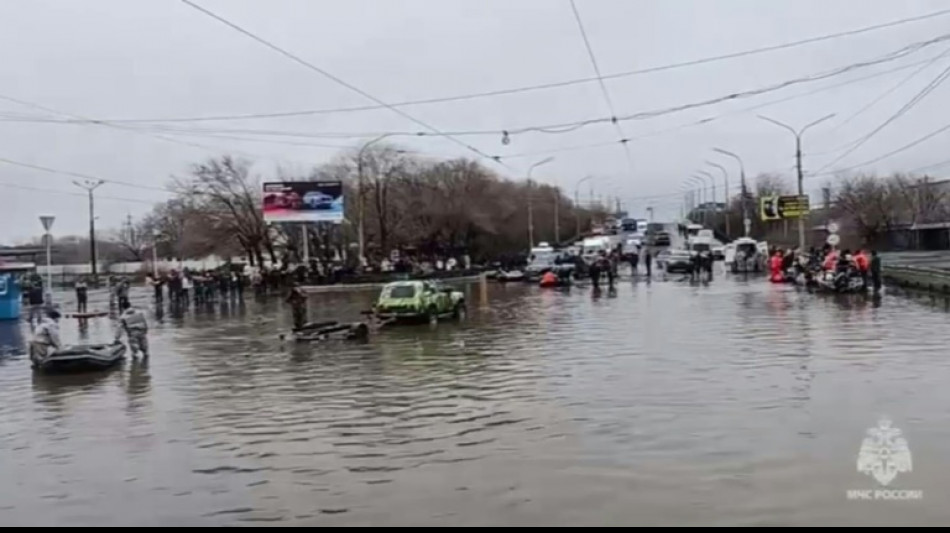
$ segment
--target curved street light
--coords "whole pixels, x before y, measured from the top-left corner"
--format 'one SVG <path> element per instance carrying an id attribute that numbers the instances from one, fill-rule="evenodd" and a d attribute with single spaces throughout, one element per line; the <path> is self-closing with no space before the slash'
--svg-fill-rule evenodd
<path id="1" fill-rule="evenodd" d="M 549 163 L 555 159 L 552 155 L 535 163 L 530 166 L 527 171 L 528 203 L 528 224 L 529 244 L 529 248 L 534 248 L 534 237 L 533 214 L 532 192 L 531 187 L 532 186 L 531 175 L 534 169 L 545 164 Z"/>
<path id="2" fill-rule="evenodd" d="M 805 125 L 797 131 L 791 126 L 771 118 L 759 115 L 759 118 L 789 131 L 795 136 L 796 144 L 796 157 L 798 198 L 804 197 L 803 184 L 803 180 L 801 144 L 801 137 L 807 130 L 815 126 L 836 116 L 834 112 Z M 805 231 L 804 216 L 798 216 L 799 249 L 804 251 L 805 245 Z"/>
<path id="3" fill-rule="evenodd" d="M 711 161 L 704 161 L 707 165 L 718 169 L 723 175 L 724 195 L 725 229 L 727 238 L 731 235 L 730 230 L 730 220 L 729 211 L 730 207 L 729 196 L 729 191 L 728 172 L 723 166 Z"/>
<path id="4" fill-rule="evenodd" d="M 741 198 L 740 202 L 743 218 L 744 234 L 745 238 L 749 236 L 751 225 L 751 220 L 749 219 L 747 207 L 747 193 L 745 177 L 744 163 L 740 156 L 733 152 L 720 148 L 713 148 L 713 151 L 732 158 L 736 160 L 739 164 L 740 170 L 740 192 Z"/>

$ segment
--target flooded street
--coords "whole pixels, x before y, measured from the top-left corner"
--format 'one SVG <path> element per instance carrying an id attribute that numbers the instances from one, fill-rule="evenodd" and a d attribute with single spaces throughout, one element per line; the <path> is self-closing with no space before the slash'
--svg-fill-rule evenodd
<path id="1" fill-rule="evenodd" d="M 578 525 L 921 525 L 947 522 L 950 466 L 950 371 L 945 304 L 887 295 L 878 306 L 869 298 L 820 296 L 764 281 L 718 278 L 707 287 L 673 282 L 621 282 L 615 297 L 593 298 L 588 288 L 561 292 L 520 285 L 491 286 L 492 309 L 479 311 L 476 286 L 468 287 L 470 313 L 466 321 L 388 329 L 367 343 L 282 346 L 276 336 L 291 323 L 289 309 L 275 298 L 156 318 L 150 309 L 152 357 L 148 365 L 132 361 L 108 374 L 58 377 L 34 375 L 22 354 L 0 358 L 0 520 L 5 525 Z M 884 415 L 903 431 L 913 455 L 913 471 L 900 474 L 887 488 L 922 490 L 921 501 L 848 501 L 847 490 L 880 488 L 877 480 L 856 470 L 862 438 Z M 357 320 L 376 292 L 313 295 L 310 319 Z M 106 322 L 90 325 L 89 338 L 109 338 Z M 63 319 L 65 340 L 76 339 L 75 323 Z M 7 325 L 0 336 L 8 344 L 19 335 Z"/>

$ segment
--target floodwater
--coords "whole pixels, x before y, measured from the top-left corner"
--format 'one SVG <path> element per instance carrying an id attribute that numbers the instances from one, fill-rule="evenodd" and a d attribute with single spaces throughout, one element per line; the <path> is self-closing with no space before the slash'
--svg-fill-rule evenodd
<path id="1" fill-rule="evenodd" d="M 367 343 L 282 347 L 276 336 L 290 322 L 289 312 L 277 298 L 152 319 L 152 360 L 147 364 L 131 362 L 108 374 L 65 377 L 34 376 L 21 352 L 25 333 L 3 325 L 0 365 L 0 522 L 4 525 L 743 525 L 938 525 L 950 521 L 950 446 L 950 331 L 945 303 L 886 295 L 883 300 L 815 295 L 753 279 L 719 278 L 706 287 L 674 282 L 621 282 L 615 297 L 593 298 L 588 288 L 562 292 L 523 286 L 492 286 L 490 311 L 480 311 L 473 301 L 467 321 L 389 329 Z M 856 459 L 864 436 L 885 415 L 902 431 L 913 457 L 913 471 L 899 474 L 886 488 L 922 491 L 917 501 L 849 501 L 846 491 L 882 488 L 873 477 L 857 472 Z M 356 320 L 374 293 L 314 295 L 311 316 Z M 108 324 L 90 324 L 87 334 L 93 339 L 109 335 Z"/>

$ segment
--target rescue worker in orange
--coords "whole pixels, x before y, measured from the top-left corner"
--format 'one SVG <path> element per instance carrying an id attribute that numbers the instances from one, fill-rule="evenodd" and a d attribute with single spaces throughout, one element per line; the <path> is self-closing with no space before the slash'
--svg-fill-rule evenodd
<path id="1" fill-rule="evenodd" d="M 823 270 L 828 271 L 834 271 L 837 269 L 838 257 L 839 251 L 832 249 L 826 255 L 823 264 Z"/>
<path id="2" fill-rule="evenodd" d="M 870 260 L 863 250 L 858 250 L 853 259 L 854 259 L 855 265 L 861 277 L 862 281 L 863 289 L 867 290 L 868 284 L 868 278 L 870 266 Z"/>
<path id="3" fill-rule="evenodd" d="M 782 267 L 784 260 L 783 255 L 781 251 L 776 251 L 770 260 L 770 281 L 774 283 L 779 283 L 784 282 L 784 276 L 782 272 Z"/>
<path id="4" fill-rule="evenodd" d="M 558 285 L 558 277 L 555 273 L 551 271 L 546 271 L 543 275 L 540 281 L 540 286 L 545 287 L 552 287 Z"/>

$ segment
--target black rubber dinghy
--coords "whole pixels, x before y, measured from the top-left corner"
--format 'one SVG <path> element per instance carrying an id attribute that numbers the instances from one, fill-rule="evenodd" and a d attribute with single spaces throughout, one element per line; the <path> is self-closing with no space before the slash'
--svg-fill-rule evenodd
<path id="1" fill-rule="evenodd" d="M 102 370 L 115 366 L 125 359 L 126 347 L 122 342 L 113 344 L 90 344 L 66 346 L 42 360 L 33 359 L 33 367 L 38 370 L 49 373 L 76 372 Z"/>

